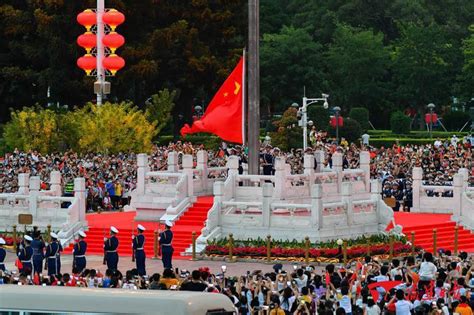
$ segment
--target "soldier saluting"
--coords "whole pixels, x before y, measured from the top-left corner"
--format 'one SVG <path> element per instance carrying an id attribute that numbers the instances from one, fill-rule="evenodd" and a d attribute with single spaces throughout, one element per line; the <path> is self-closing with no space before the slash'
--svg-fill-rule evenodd
<path id="1" fill-rule="evenodd" d="M 119 244 L 119 242 L 116 236 L 119 232 L 114 226 L 111 226 L 110 231 L 110 238 L 105 238 L 104 241 L 105 261 L 106 259 L 107 268 L 112 271 L 118 270 L 117 269 L 119 258 L 117 251 Z"/>
<path id="2" fill-rule="evenodd" d="M 172 269 L 172 255 L 174 250 L 172 246 L 173 233 L 171 230 L 172 225 L 173 227 L 173 223 L 167 220 L 166 222 L 165 220 L 165 231 L 160 233 L 159 241 L 161 248 L 163 265 L 165 269 Z"/>
<path id="3" fill-rule="evenodd" d="M 142 276 L 146 275 L 146 271 L 145 266 L 146 255 L 144 251 L 145 235 L 144 237 L 143 233 L 146 229 L 143 226 L 139 224 L 137 227 L 137 231 L 138 235 L 134 237 L 132 243 L 133 249 L 133 253 L 135 257 L 136 265 L 137 270 L 139 275 Z"/>
<path id="4" fill-rule="evenodd" d="M 78 236 L 79 236 L 79 240 L 74 245 L 73 253 L 74 257 L 73 269 L 73 273 L 78 274 L 76 273 L 81 273 L 86 267 L 86 259 L 85 255 L 87 248 L 87 244 L 84 239 L 87 237 L 86 233 L 82 231 L 79 231 Z"/>

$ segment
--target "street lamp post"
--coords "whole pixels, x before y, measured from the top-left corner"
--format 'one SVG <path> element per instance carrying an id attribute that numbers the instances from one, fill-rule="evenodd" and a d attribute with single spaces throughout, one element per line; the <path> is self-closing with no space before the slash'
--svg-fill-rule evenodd
<path id="1" fill-rule="evenodd" d="M 307 107 L 320 101 L 324 101 L 323 106 L 326 110 L 327 109 L 329 105 L 327 100 L 329 96 L 329 95 L 323 93 L 321 98 L 309 98 L 303 97 L 303 103 L 301 108 L 300 108 L 302 115 L 303 138 L 303 150 L 307 150 L 306 149 L 308 145 L 308 136 L 307 129 L 308 125 L 307 116 Z"/>
<path id="2" fill-rule="evenodd" d="M 430 114 L 430 129 L 429 127 L 430 138 L 432 138 L 433 119 L 433 113 L 435 106 L 436 108 L 435 104 L 431 103 L 427 105 L 428 110 L 429 108 Z"/>
<path id="3" fill-rule="evenodd" d="M 336 124 L 336 143 L 338 146 L 339 142 L 339 115 L 341 108 L 337 106 L 333 108 L 335 112 Z"/>

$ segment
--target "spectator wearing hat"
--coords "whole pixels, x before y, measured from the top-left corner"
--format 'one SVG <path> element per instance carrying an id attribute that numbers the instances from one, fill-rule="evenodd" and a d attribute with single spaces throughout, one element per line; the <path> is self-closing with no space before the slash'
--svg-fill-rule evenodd
<path id="1" fill-rule="evenodd" d="M 73 274 L 75 274 L 82 273 L 86 268 L 86 259 L 85 255 L 87 250 L 87 244 L 84 239 L 87 237 L 86 233 L 82 231 L 79 231 L 78 235 L 79 239 L 74 245 L 73 254 Z"/>
<path id="2" fill-rule="evenodd" d="M 41 276 L 43 266 L 44 254 L 45 243 L 44 242 L 39 231 L 35 231 L 34 238 L 32 242 L 31 241 L 31 246 L 33 250 L 33 258 L 32 256 L 33 264 L 33 268 L 34 272 Z"/>
<path id="3" fill-rule="evenodd" d="M 61 264 L 60 257 L 60 253 L 63 249 L 61 245 L 58 241 L 58 236 L 56 233 L 52 232 L 50 234 L 51 239 L 51 243 L 46 247 L 46 251 L 45 255 L 46 263 L 48 271 L 48 275 L 52 275 L 56 276 L 56 275 L 60 274 Z"/>
<path id="4" fill-rule="evenodd" d="M 6 270 L 4 262 L 6 257 L 6 250 L 2 247 L 7 244 L 6 243 L 4 239 L 0 237 L 0 269 L 1 271 L 5 271 Z"/>
<path id="5" fill-rule="evenodd" d="M 162 259 L 163 265 L 165 269 L 171 269 L 172 267 L 172 255 L 174 250 L 172 246 L 173 234 L 171 230 L 173 223 L 167 220 L 165 223 L 165 231 L 161 232 L 160 235 L 159 239 L 159 243 L 161 247 Z"/>
<path id="6" fill-rule="evenodd" d="M 146 255 L 144 251 L 145 237 L 142 233 L 146 230 L 145 227 L 139 224 L 137 227 L 137 231 L 138 235 L 133 238 L 132 244 L 135 257 L 136 266 L 138 273 L 138 275 L 142 276 L 146 275 L 146 270 L 145 265 Z"/>
<path id="7" fill-rule="evenodd" d="M 30 245 L 33 240 L 31 236 L 25 234 L 24 239 L 24 246 L 20 246 L 20 250 L 17 254 L 17 256 L 21 263 L 21 269 L 19 265 L 19 271 L 22 273 L 32 274 L 32 262 L 33 250 Z"/>
<path id="8" fill-rule="evenodd" d="M 110 231 L 110 235 L 109 239 L 105 238 L 104 243 L 105 258 L 107 266 L 107 268 L 113 271 L 117 270 L 117 269 L 119 258 L 117 251 L 119 245 L 119 241 L 117 237 L 115 236 L 120 232 L 113 226 L 111 226 Z"/>

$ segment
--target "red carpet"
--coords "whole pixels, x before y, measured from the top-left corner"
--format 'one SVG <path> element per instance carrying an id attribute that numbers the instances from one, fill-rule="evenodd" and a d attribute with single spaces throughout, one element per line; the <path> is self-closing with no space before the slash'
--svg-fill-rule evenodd
<path id="1" fill-rule="evenodd" d="M 452 250 L 454 249 L 454 232 L 455 222 L 450 220 L 451 215 L 447 214 L 431 214 L 417 213 L 395 212 L 395 220 L 396 224 L 403 226 L 403 232 L 410 241 L 411 237 L 411 232 L 415 231 L 415 244 L 422 247 L 428 251 L 433 251 L 433 229 L 437 229 L 437 248 L 442 249 L 440 248 Z M 458 236 L 458 251 L 474 252 L 474 235 L 469 231 L 460 226 L 459 225 Z"/>
<path id="2" fill-rule="evenodd" d="M 108 237 L 110 226 L 115 226 L 119 231 L 118 238 L 120 243 L 118 253 L 122 256 L 132 256 L 132 250 L 131 244 L 132 240 L 132 232 L 136 233 L 136 225 L 141 224 L 147 229 L 144 233 L 146 240 L 144 248 L 148 258 L 152 257 L 154 252 L 154 231 L 158 229 L 159 224 L 152 222 L 138 222 L 134 221 L 135 211 L 129 212 L 119 212 L 95 214 L 88 214 L 86 218 L 89 224 L 89 228 L 86 240 L 88 244 L 87 255 L 103 255 L 103 249 L 104 237 Z M 199 236 L 206 220 L 208 210 L 212 207 L 213 197 L 198 197 L 197 202 L 184 213 L 175 224 L 172 230 L 174 234 L 173 244 L 174 250 L 174 258 L 180 258 L 181 253 L 185 251 L 192 243 L 192 232 L 195 231 Z M 65 249 L 65 253 L 72 253 L 73 244 Z M 165 229 L 162 224 L 161 230 Z"/>

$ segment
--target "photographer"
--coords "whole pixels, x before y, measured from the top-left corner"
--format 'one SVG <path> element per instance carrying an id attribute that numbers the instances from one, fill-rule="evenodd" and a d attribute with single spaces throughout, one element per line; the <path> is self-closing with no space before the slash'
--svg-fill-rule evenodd
<path id="1" fill-rule="evenodd" d="M 207 288 L 208 286 L 204 283 L 203 283 L 201 278 L 201 274 L 199 270 L 194 270 L 191 275 L 191 280 L 188 279 L 183 282 L 180 289 L 182 291 L 189 291 L 204 292 Z"/>

